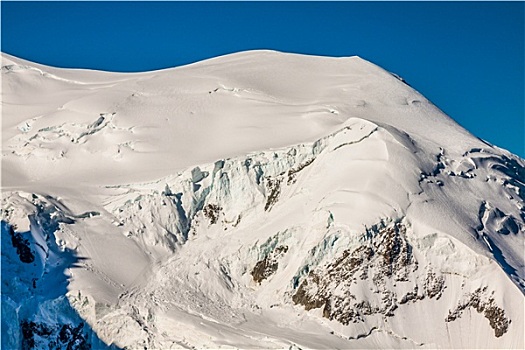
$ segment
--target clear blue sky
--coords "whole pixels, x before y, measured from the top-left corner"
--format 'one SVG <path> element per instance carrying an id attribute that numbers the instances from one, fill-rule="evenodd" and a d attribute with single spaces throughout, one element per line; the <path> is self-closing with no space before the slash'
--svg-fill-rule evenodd
<path id="1" fill-rule="evenodd" d="M 116 71 L 141 71 L 177 66 L 228 53 L 252 49 L 271 49 L 289 52 L 334 56 L 358 55 L 400 75 L 453 118 L 477 136 L 525 157 L 524 46 L 525 2 L 219 2 L 2 2 L 1 7 L 1 51 L 30 60 L 54 66 L 98 69 Z"/>

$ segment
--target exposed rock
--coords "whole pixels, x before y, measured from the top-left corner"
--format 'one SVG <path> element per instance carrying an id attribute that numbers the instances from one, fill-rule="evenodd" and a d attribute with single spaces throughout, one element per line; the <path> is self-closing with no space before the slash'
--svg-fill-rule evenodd
<path id="1" fill-rule="evenodd" d="M 290 185 L 296 182 L 296 174 L 312 163 L 315 159 L 313 158 L 299 164 L 296 168 L 291 168 L 287 171 L 281 173 L 274 177 L 266 177 L 267 199 L 265 205 L 265 211 L 270 211 L 273 206 L 277 201 L 281 193 L 281 186 L 286 174 L 287 174 L 287 180 L 286 184 Z"/>
<path id="2" fill-rule="evenodd" d="M 272 178 L 268 177 L 266 183 L 267 188 L 269 192 L 265 206 L 265 211 L 269 211 L 277 201 L 281 192 L 281 186 L 282 178 Z"/>
<path id="3" fill-rule="evenodd" d="M 310 165 L 314 160 L 313 158 L 308 160 L 307 161 L 298 165 L 297 168 L 291 168 L 288 172 L 288 177 L 287 184 L 290 185 L 296 182 L 296 174 L 302 170 L 306 167 Z"/>
<path id="4" fill-rule="evenodd" d="M 328 299 L 326 293 L 315 293 L 318 288 L 319 281 L 319 277 L 314 273 L 310 273 L 307 279 L 304 280 L 299 287 L 296 292 L 292 297 L 294 303 L 303 305 L 307 311 L 315 308 L 319 308 L 325 304 L 327 304 L 323 313 L 324 317 L 330 317 L 330 305 L 331 304 L 327 303 Z M 310 284 L 308 283 L 309 279 L 312 283 Z"/>
<path id="5" fill-rule="evenodd" d="M 415 301 L 424 299 L 425 296 L 423 295 L 419 295 L 418 292 L 418 287 L 417 284 L 414 288 L 414 290 L 409 292 L 402 297 L 398 302 L 399 305 L 405 304 L 409 302 L 415 302 Z"/>
<path id="6" fill-rule="evenodd" d="M 11 237 L 11 241 L 13 246 L 16 250 L 21 262 L 26 263 L 32 263 L 35 259 L 34 251 L 30 248 L 30 244 L 29 240 L 23 237 L 22 233 L 18 232 L 14 230 L 13 226 L 9 226 L 9 232 Z"/>
<path id="7" fill-rule="evenodd" d="M 409 266 L 413 266 L 413 270 L 417 269 L 417 263 L 412 254 L 412 248 L 405 239 L 406 227 L 398 223 L 391 227 L 383 229 L 374 244 L 376 252 L 381 256 L 379 263 L 382 274 L 387 277 L 393 276 L 396 281 L 406 281 L 410 271 Z"/>
<path id="8" fill-rule="evenodd" d="M 436 299 L 440 299 L 441 296 L 445 287 L 444 283 L 445 283 L 443 276 L 435 274 L 435 272 L 429 271 L 426 278 L 425 283 L 425 294 L 430 298 L 436 297 Z"/>
<path id="9" fill-rule="evenodd" d="M 51 349 L 80 350 L 86 350 L 91 349 L 91 345 L 83 331 L 84 323 L 80 322 L 76 327 L 71 324 L 67 324 L 52 326 L 48 324 L 25 320 L 20 323 L 22 338 L 21 346 L 23 350 L 35 349 L 39 349 L 46 345 Z"/>
<path id="10" fill-rule="evenodd" d="M 207 204 L 203 209 L 203 213 L 206 218 L 210 219 L 210 224 L 214 224 L 217 223 L 222 208 L 216 204 Z"/>
<path id="11" fill-rule="evenodd" d="M 486 287 L 482 289 L 480 287 L 472 293 L 468 294 L 466 301 L 460 302 L 454 310 L 449 310 L 449 314 L 445 320 L 447 322 L 452 322 L 460 317 L 465 309 L 470 308 L 474 308 L 478 313 L 482 313 L 489 321 L 490 326 L 494 331 L 496 337 L 500 337 L 507 332 L 511 320 L 506 317 L 504 310 L 497 306 L 494 299 L 492 297 L 483 299 L 486 293 Z"/>
<path id="12" fill-rule="evenodd" d="M 277 247 L 267 255 L 261 260 L 257 262 L 251 273 L 254 281 L 260 284 L 264 280 L 271 276 L 277 271 L 278 267 L 278 261 L 288 250 L 288 246 L 281 245 Z"/>
<path id="13" fill-rule="evenodd" d="M 417 269 L 417 262 L 412 254 L 412 248 L 408 243 L 405 236 L 406 227 L 399 222 L 388 227 L 379 225 L 368 230 L 366 234 L 367 240 L 360 246 L 352 250 L 345 250 L 342 255 L 324 267 L 319 267 L 309 273 L 292 297 L 293 302 L 304 306 L 306 310 L 323 307 L 323 316 L 329 319 L 338 321 L 346 325 L 352 322 L 362 322 L 365 316 L 380 313 L 388 317 L 393 316 L 398 306 L 396 294 L 387 288 L 387 282 L 406 281 L 409 274 Z M 366 283 L 370 284 L 370 288 L 381 295 L 380 301 L 359 300 L 352 290 L 352 285 L 357 283 L 358 278 Z M 417 296 L 417 284 L 413 295 Z M 405 302 L 413 296 L 407 296 Z"/>

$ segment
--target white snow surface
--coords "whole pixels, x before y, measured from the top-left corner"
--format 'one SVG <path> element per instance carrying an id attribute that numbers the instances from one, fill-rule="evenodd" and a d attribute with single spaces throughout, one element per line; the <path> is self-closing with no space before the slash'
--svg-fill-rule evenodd
<path id="1" fill-rule="evenodd" d="M 249 51 L 220 57 L 177 68 L 143 73 L 119 73 L 52 68 L 2 54 L 2 348 L 18 348 L 29 343 L 20 326 L 25 319 L 57 329 L 64 325 L 85 322 L 84 337 L 93 347 L 136 348 L 283 348 L 298 349 L 397 348 L 524 348 L 525 238 L 525 161 L 470 134 L 415 90 L 390 73 L 358 57 L 338 58 L 308 56 L 270 51 Z M 50 338 L 33 331 L 35 347 L 49 346 Z M 33 253 L 34 261 L 22 262 L 20 243 Z"/>

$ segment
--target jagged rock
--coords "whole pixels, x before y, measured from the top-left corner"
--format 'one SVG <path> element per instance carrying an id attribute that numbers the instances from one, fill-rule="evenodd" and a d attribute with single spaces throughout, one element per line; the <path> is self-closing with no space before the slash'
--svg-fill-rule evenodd
<path id="1" fill-rule="evenodd" d="M 260 284 L 264 280 L 271 276 L 277 271 L 278 267 L 278 261 L 288 250 L 287 246 L 282 245 L 277 247 L 271 252 L 261 260 L 257 262 L 251 273 L 254 281 Z"/>
<path id="2" fill-rule="evenodd" d="M 495 300 L 491 297 L 487 297 L 485 296 L 487 288 L 479 288 L 473 292 L 468 294 L 466 300 L 462 302 L 460 302 L 454 310 L 449 310 L 449 313 L 445 320 L 447 322 L 452 322 L 460 317 L 465 309 L 470 308 L 474 308 L 479 313 L 483 313 L 484 317 L 488 320 L 491 327 L 494 331 L 495 337 L 500 337 L 507 332 L 511 320 L 507 318 L 503 309 L 496 305 Z"/>
<path id="3" fill-rule="evenodd" d="M 277 201 L 281 192 L 281 185 L 282 179 L 280 178 L 269 178 L 271 177 L 267 178 L 266 185 L 268 189 L 269 193 L 264 209 L 266 210 L 264 211 L 269 211 Z"/>
<path id="4" fill-rule="evenodd" d="M 296 182 L 297 173 L 304 169 L 306 167 L 313 163 L 314 159 L 310 159 L 305 162 L 298 165 L 297 168 L 293 168 L 288 171 L 288 177 L 287 184 L 290 185 Z"/>
<path id="5" fill-rule="evenodd" d="M 408 274 L 410 271 L 409 266 L 413 266 L 413 270 L 417 269 L 417 263 L 412 254 L 412 248 L 405 239 L 406 229 L 404 225 L 398 223 L 390 227 L 382 230 L 378 240 L 375 240 L 374 244 L 376 252 L 383 258 L 379 260 L 381 274 L 387 277 L 394 276 L 395 281 L 406 281 Z"/>
<path id="6" fill-rule="evenodd" d="M 210 224 L 214 224 L 217 223 L 222 208 L 216 204 L 208 204 L 203 208 L 203 212 L 204 216 L 208 218 L 210 220 Z"/>
<path id="7" fill-rule="evenodd" d="M 51 349 L 78 350 L 86 350 L 91 349 L 91 345 L 83 331 L 84 323 L 82 322 L 75 326 L 71 324 L 55 325 L 51 325 L 44 323 L 25 320 L 20 323 L 22 338 L 21 346 L 23 350 L 35 349 L 39 349 L 46 345 Z"/>
<path id="8" fill-rule="evenodd" d="M 435 274 L 435 272 L 429 271 L 426 278 L 425 283 L 425 291 L 426 295 L 430 298 L 436 297 L 436 299 L 440 299 L 441 296 L 445 287 L 445 282 L 443 276 Z"/>
<path id="9" fill-rule="evenodd" d="M 380 225 L 374 227 L 365 235 L 370 238 L 360 246 L 352 250 L 347 249 L 333 262 L 309 272 L 292 297 L 293 302 L 304 306 L 306 310 L 323 307 L 323 316 L 332 320 L 336 320 L 346 325 L 352 322 L 362 322 L 365 316 L 380 313 L 390 317 L 397 308 L 396 295 L 386 287 L 386 280 L 399 281 L 406 281 L 409 274 L 417 269 L 417 262 L 412 254 L 412 248 L 406 239 L 406 226 L 399 222 L 387 227 Z M 358 278 L 371 284 L 381 295 L 381 300 L 379 304 L 372 304 L 367 300 L 358 300 L 352 289 L 352 285 Z M 371 277 L 369 271 L 374 271 Z"/>
<path id="10" fill-rule="evenodd" d="M 11 225 L 9 228 L 9 233 L 11 237 L 11 241 L 14 248 L 16 248 L 16 251 L 20 259 L 23 263 L 32 263 L 35 259 L 34 251 L 31 249 L 29 240 L 23 237 L 22 233 L 16 232 Z"/>
<path id="11" fill-rule="evenodd" d="M 418 292 L 418 287 L 416 284 L 413 291 L 410 291 L 401 298 L 398 302 L 400 305 L 408 303 L 408 302 L 420 300 L 424 299 L 425 296 L 423 295 L 419 295 Z"/>

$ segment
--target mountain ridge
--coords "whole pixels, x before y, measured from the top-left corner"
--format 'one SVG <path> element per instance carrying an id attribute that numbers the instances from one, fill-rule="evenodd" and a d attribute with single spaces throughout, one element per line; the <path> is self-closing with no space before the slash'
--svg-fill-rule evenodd
<path id="1" fill-rule="evenodd" d="M 99 339 L 116 347 L 178 348 L 182 347 L 347 348 L 523 347 L 524 258 L 522 249 L 525 230 L 525 161 L 474 137 L 398 77 L 362 59 L 326 59 L 264 51 L 224 56 L 176 69 L 124 75 L 118 80 L 97 76 L 94 83 L 80 84 L 91 72 L 65 70 L 60 80 L 34 69 L 3 69 L 2 263 L 21 272 L 15 288 L 2 273 L 3 309 L 18 321 L 2 327 L 2 345 L 59 342 L 61 331 L 72 335 L 61 343 L 65 347 L 75 340 L 95 344 Z M 65 276 L 66 292 L 58 298 L 32 286 L 54 282 L 49 276 Z M 33 314 L 16 314 L 16 294 L 27 295 L 37 307 Z M 41 263 L 25 272 L 19 251 L 30 251 Z M 69 252 L 78 258 L 72 267 L 67 265 Z M 61 321 L 48 315 L 64 315 L 78 313 Z M 55 270 L 53 258 L 61 262 Z"/>

